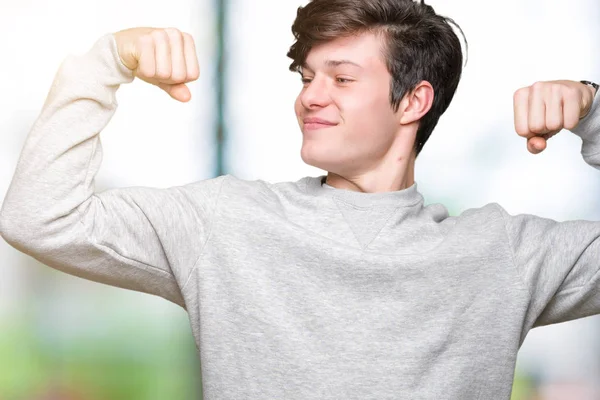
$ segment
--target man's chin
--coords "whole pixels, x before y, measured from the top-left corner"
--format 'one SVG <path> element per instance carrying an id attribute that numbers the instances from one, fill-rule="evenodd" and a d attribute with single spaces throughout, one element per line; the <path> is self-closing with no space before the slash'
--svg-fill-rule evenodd
<path id="1" fill-rule="evenodd" d="M 331 152 L 315 146 L 306 146 L 304 143 L 301 150 L 301 157 L 304 163 L 306 164 L 325 171 L 332 171 L 336 170 L 340 160 L 334 159 Z"/>

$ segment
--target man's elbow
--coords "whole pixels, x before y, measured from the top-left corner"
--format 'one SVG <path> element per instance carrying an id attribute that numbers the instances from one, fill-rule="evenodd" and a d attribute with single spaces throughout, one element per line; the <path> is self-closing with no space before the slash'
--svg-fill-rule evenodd
<path id="1" fill-rule="evenodd" d="M 22 251 L 27 241 L 26 241 L 25 237 L 27 236 L 25 232 L 27 230 L 23 225 L 18 223 L 3 207 L 0 211 L 0 235 L 7 243 L 16 248 Z"/>
<path id="2" fill-rule="evenodd" d="M 30 216 L 24 215 L 22 211 L 13 210 L 8 207 L 3 207 L 0 210 L 0 236 L 10 245 L 20 251 L 27 252 L 34 248 L 36 242 L 38 242 L 43 231 L 42 227 L 35 215 Z"/>

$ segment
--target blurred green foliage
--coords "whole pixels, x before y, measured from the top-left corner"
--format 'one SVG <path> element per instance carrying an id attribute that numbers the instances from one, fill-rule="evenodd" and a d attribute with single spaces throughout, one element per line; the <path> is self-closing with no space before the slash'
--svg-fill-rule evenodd
<path id="1" fill-rule="evenodd" d="M 144 325 L 132 330 L 130 326 L 120 329 L 112 329 L 99 337 L 82 336 L 75 339 L 69 338 L 68 342 L 49 340 L 24 320 L 2 320 L 0 340 L 0 395 L 0 399 L 9 400 L 58 398 L 63 399 L 126 399 L 130 400 L 189 399 L 201 398 L 201 380 L 197 352 L 188 326 L 182 324 L 181 328 L 163 332 L 144 329 Z"/>

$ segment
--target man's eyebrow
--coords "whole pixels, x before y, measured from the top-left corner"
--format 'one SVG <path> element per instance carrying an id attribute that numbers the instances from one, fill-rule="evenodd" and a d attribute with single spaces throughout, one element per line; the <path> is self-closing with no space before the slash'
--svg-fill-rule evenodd
<path id="1" fill-rule="evenodd" d="M 362 66 L 352 61 L 348 60 L 327 60 L 324 64 L 330 67 L 335 67 L 341 65 L 347 64 L 352 65 L 357 67 L 362 68 Z"/>
<path id="2" fill-rule="evenodd" d="M 362 69 L 363 67 L 360 65 L 352 61 L 348 60 L 326 60 L 324 64 L 328 67 L 336 67 L 342 65 L 350 65 L 355 66 Z M 309 67 L 307 63 L 306 62 L 301 65 L 302 69 L 307 69 L 305 70 L 313 71 L 313 69 Z"/>

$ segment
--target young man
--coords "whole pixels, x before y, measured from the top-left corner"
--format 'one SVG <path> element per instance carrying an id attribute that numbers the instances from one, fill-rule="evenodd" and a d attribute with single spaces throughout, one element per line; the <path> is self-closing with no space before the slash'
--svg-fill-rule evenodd
<path id="1" fill-rule="evenodd" d="M 61 65 L 42 111 L 28 137 L 0 215 L 0 233 L 11 245 L 52 267 L 91 280 L 161 296 L 187 309 L 201 360 L 205 399 L 509 399 L 517 353 L 530 328 L 600 314 L 600 223 L 588 221 L 559 222 L 531 215 L 511 216 L 495 202 L 451 218 L 443 204 L 425 205 L 414 179 L 414 160 L 453 97 L 462 69 L 461 44 L 448 23 L 429 6 L 407 0 L 315 0 L 299 10 L 293 29 L 297 41 L 290 50 L 291 68 L 302 73 L 303 87 L 294 106 L 303 135 L 302 160 L 329 172 L 326 177 L 307 177 L 295 182 L 244 181 L 228 175 L 167 189 L 136 187 L 94 192 L 94 177 L 101 165 L 100 133 L 117 109 L 117 88 L 137 77 L 162 88 L 177 100 L 188 101 L 191 95 L 185 84 L 199 77 L 192 37 L 175 29 L 134 28 L 103 36 L 86 55 L 69 57 Z M 582 154 L 587 163 L 600 169 L 600 106 L 594 85 L 570 81 L 540 82 L 515 93 L 515 126 L 533 154 L 543 150 L 550 136 L 565 128 L 582 137 Z"/>

